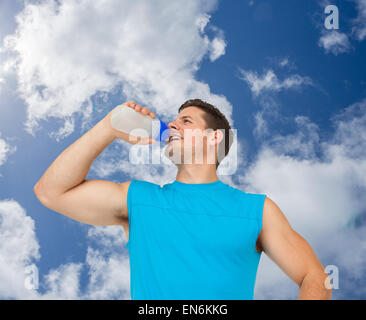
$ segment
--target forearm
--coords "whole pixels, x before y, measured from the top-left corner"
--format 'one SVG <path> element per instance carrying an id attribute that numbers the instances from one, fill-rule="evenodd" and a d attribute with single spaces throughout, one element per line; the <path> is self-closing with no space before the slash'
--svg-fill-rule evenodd
<path id="1" fill-rule="evenodd" d="M 327 276 L 322 274 L 315 275 L 307 274 L 303 280 L 300 286 L 298 300 L 330 300 L 331 298 L 332 290 L 326 288 L 325 284 L 325 280 Z"/>
<path id="2" fill-rule="evenodd" d="M 115 138 L 108 121 L 107 116 L 101 120 L 91 129 L 82 136 L 61 153 L 53 162 L 46 171 L 36 185 L 35 189 L 49 196 L 57 196 L 78 185 L 84 181 L 89 171 L 91 164 L 96 158 Z"/>

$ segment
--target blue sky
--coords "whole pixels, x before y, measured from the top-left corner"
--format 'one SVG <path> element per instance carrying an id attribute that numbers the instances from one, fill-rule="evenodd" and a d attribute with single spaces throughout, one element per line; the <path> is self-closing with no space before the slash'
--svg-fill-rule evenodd
<path id="1" fill-rule="evenodd" d="M 132 99 L 150 107 L 165 121 L 173 120 L 179 106 L 188 98 L 201 98 L 220 107 L 237 130 L 239 151 L 237 169 L 234 175 L 220 177 L 224 181 L 245 191 L 267 194 L 280 206 L 294 228 L 309 241 L 324 266 L 336 266 L 339 274 L 339 289 L 333 291 L 333 299 L 363 299 L 365 295 L 365 205 L 363 200 L 366 188 L 366 63 L 366 0 L 334 1 L 188 1 L 184 7 L 180 1 L 157 1 L 154 7 L 147 1 L 110 1 L 103 8 L 90 1 L 20 1 L 2 0 L 0 6 L 0 173 L 0 240 L 5 246 L 0 247 L 0 298 L 33 298 L 129 299 L 129 269 L 124 233 L 117 227 L 92 227 L 69 219 L 44 207 L 33 194 L 33 186 L 56 157 L 118 104 Z M 176 173 L 174 166 L 130 164 L 128 160 L 129 144 L 116 140 L 94 162 L 87 178 L 121 181 L 143 179 L 161 184 L 173 181 Z M 260 299 L 296 299 L 297 287 L 263 254 L 258 272 L 255 298 Z M 329 4 L 337 5 L 339 12 L 339 30 L 329 30 L 324 27 L 324 8 Z M 33 291 L 24 287 L 24 269 L 33 263 L 39 270 L 39 289 Z"/>

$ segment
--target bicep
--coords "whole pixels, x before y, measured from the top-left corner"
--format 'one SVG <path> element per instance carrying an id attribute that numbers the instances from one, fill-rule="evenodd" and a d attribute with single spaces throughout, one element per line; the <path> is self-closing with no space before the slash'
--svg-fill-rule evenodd
<path id="1" fill-rule="evenodd" d="M 45 205 L 49 208 L 80 222 L 92 225 L 121 225 L 128 219 L 127 204 L 127 194 L 130 182 L 118 183 L 100 180 L 90 179 L 73 188 L 54 199 L 52 199 Z"/>
<path id="2" fill-rule="evenodd" d="M 300 285 L 303 279 L 308 272 L 322 270 L 322 266 L 311 247 L 305 239 L 295 231 L 293 230 L 285 216 L 281 210 L 270 198 L 266 197 L 263 210 L 263 226 L 260 235 L 260 246 L 269 258 L 277 264 L 293 281 Z"/>

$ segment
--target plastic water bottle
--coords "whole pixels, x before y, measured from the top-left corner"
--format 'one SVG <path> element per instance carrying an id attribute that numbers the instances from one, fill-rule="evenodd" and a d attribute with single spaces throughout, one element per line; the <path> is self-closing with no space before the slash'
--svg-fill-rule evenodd
<path id="1" fill-rule="evenodd" d="M 169 129 L 167 125 L 162 121 L 156 117 L 154 119 L 147 115 L 142 114 L 136 111 L 127 105 L 121 104 L 114 109 L 111 114 L 111 126 L 116 129 L 124 132 L 130 134 L 132 131 L 132 135 L 137 137 L 138 136 L 145 137 L 148 133 L 148 137 L 152 138 L 157 141 L 163 142 L 167 142 L 169 134 Z"/>

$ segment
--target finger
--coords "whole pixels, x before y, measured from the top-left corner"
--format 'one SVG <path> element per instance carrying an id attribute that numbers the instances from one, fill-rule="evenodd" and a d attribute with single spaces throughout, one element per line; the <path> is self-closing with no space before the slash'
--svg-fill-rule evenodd
<path id="1" fill-rule="evenodd" d="M 139 112 L 141 111 L 142 106 L 140 105 L 136 105 L 135 110 Z"/>
<path id="2" fill-rule="evenodd" d="M 133 101 L 127 101 L 129 102 L 125 102 L 124 105 L 126 105 L 131 108 L 134 108 L 135 104 L 135 102 Z"/>
<path id="3" fill-rule="evenodd" d="M 137 145 L 138 144 L 141 143 L 142 138 L 140 137 L 142 136 L 138 136 L 136 140 Z"/>
<path id="4" fill-rule="evenodd" d="M 140 138 L 132 135 L 129 135 L 129 139 L 128 142 L 132 144 L 137 144 L 139 139 Z"/>
<path id="5" fill-rule="evenodd" d="M 141 114 L 142 113 L 146 115 L 149 114 L 149 109 L 147 107 L 143 107 L 141 110 Z"/>
<path id="6" fill-rule="evenodd" d="M 147 144 L 154 144 L 158 142 L 154 139 L 152 138 L 144 138 L 141 143 L 142 144 L 146 145 Z"/>
<path id="7" fill-rule="evenodd" d="M 136 144 L 145 145 L 151 143 L 150 140 L 152 138 L 138 136 L 136 140 Z"/>
<path id="8" fill-rule="evenodd" d="M 155 118 L 156 117 L 154 113 L 155 112 L 150 112 L 149 114 L 151 118 Z"/>

